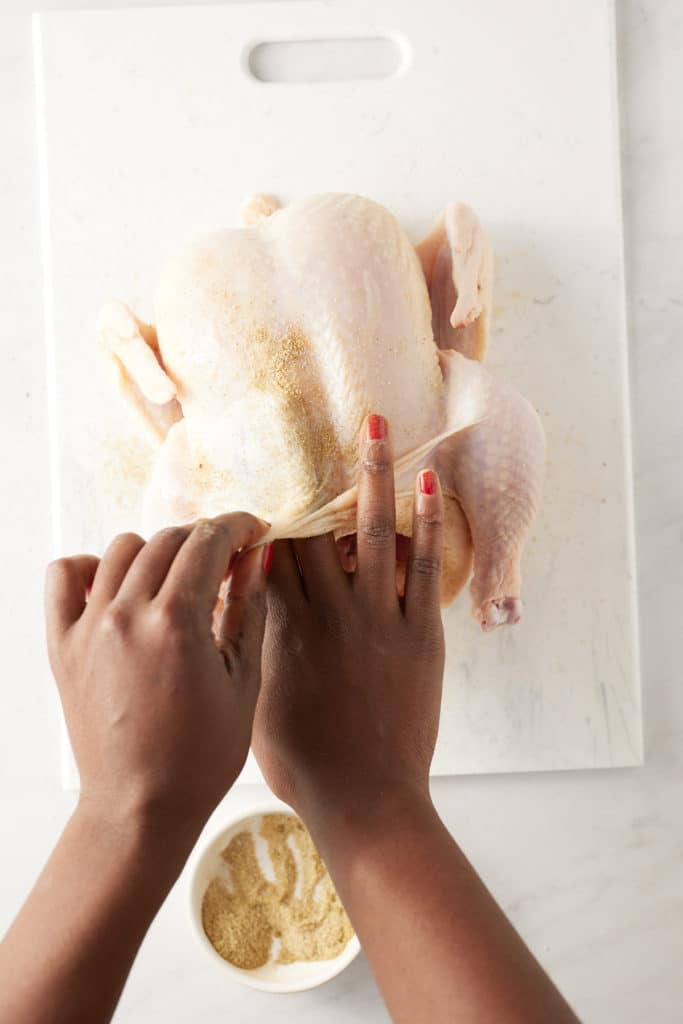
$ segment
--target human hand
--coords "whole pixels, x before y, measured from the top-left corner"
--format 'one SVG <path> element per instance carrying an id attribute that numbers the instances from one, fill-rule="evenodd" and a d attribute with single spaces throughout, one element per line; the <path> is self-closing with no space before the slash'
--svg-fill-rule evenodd
<path id="1" fill-rule="evenodd" d="M 249 746 L 254 710 L 260 684 L 260 662 L 265 613 L 263 548 L 238 553 L 264 536 L 267 526 L 250 515 L 238 513 L 160 532 L 147 543 L 133 533 L 116 537 L 101 560 L 88 555 L 58 560 L 47 569 L 46 614 L 49 653 L 81 779 L 81 803 L 116 821 L 144 818 L 185 827 L 192 841 L 242 768 Z M 233 557 L 227 600 L 215 638 L 212 630 L 212 615 L 219 589 Z"/>
<path id="2" fill-rule="evenodd" d="M 276 544 L 267 590 L 268 616 L 263 652 L 263 683 L 256 714 L 252 746 L 269 786 L 308 822 L 330 805 L 343 812 L 395 794 L 428 797 L 428 774 L 437 735 L 444 656 L 443 632 L 440 614 L 440 576 L 442 541 L 442 496 L 435 472 L 424 470 L 416 487 L 413 533 L 408 563 L 405 599 L 397 596 L 393 464 L 386 422 L 382 417 L 370 416 L 361 443 L 357 537 L 357 568 L 352 577 L 343 571 L 332 535 Z"/>
<path id="3" fill-rule="evenodd" d="M 270 787 L 296 810 L 307 825 L 357 933 L 394 1021 L 489 1021 L 510 1024 L 552 1021 L 575 1024 L 577 1019 L 517 935 L 440 820 L 429 796 L 428 774 L 437 735 L 444 655 L 440 607 L 440 572 L 442 541 L 442 502 L 437 475 L 425 470 L 418 482 L 404 600 L 397 596 L 393 477 L 390 447 L 382 420 L 370 416 L 361 452 L 357 526 L 357 570 L 347 576 L 332 536 L 276 545 L 267 590 L 268 614 L 262 660 L 263 680 L 254 723 L 253 748 Z"/>

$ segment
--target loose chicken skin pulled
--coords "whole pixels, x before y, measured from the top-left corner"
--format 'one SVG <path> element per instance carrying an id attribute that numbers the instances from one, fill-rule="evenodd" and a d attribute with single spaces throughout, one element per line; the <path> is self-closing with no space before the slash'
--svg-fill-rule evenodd
<path id="1" fill-rule="evenodd" d="M 120 302 L 107 305 L 99 317 L 98 338 L 117 368 L 121 384 L 143 416 L 158 452 L 145 497 L 143 517 L 146 532 L 236 508 L 247 510 L 271 523 L 270 538 L 311 536 L 334 529 L 346 562 L 352 562 L 359 430 L 368 412 L 382 413 L 390 423 L 397 475 L 397 531 L 410 536 L 414 474 L 426 465 L 438 469 L 445 498 L 445 544 L 441 601 L 450 603 L 472 574 L 473 614 L 486 632 L 521 615 L 521 560 L 524 541 L 539 501 L 545 450 L 543 432 L 536 413 L 526 399 L 483 367 L 491 305 L 493 265 L 490 245 L 473 210 L 459 203 L 449 206 L 428 238 L 414 248 L 395 217 L 381 205 L 356 195 L 325 194 L 281 208 L 271 196 L 255 196 L 243 211 L 244 228 L 221 231 L 200 240 L 165 268 L 155 301 L 156 326 L 145 324 Z"/>

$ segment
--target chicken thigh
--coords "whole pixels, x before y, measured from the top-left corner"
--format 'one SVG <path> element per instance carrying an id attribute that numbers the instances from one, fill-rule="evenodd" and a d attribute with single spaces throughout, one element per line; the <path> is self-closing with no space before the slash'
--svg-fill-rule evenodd
<path id="1" fill-rule="evenodd" d="M 438 468 L 445 496 L 446 539 L 441 599 L 448 604 L 467 581 L 474 558 L 473 612 L 485 631 L 519 619 L 521 549 L 538 502 L 544 459 L 544 438 L 537 415 L 525 399 L 482 367 L 490 312 L 493 268 L 490 246 L 473 211 L 460 204 L 449 207 L 431 234 L 415 249 L 396 220 L 384 207 L 357 195 L 326 194 L 309 198 L 282 209 L 271 196 L 257 196 L 243 209 L 244 228 L 211 234 L 172 261 L 163 274 L 156 299 L 156 327 L 141 323 L 122 303 L 111 303 L 101 312 L 98 335 L 159 449 L 145 501 L 143 526 L 147 531 L 240 507 L 271 522 L 270 538 L 311 536 L 333 529 L 339 538 L 354 531 L 359 429 L 369 411 L 388 418 L 396 457 L 398 532 L 410 536 L 413 474 L 426 464 Z"/>

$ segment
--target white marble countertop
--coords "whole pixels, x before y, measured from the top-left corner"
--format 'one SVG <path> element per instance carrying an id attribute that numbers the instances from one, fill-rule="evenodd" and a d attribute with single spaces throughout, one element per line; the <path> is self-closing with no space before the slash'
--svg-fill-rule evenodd
<path id="1" fill-rule="evenodd" d="M 683 7 L 678 0 L 617 0 L 629 307 L 646 761 L 644 768 L 633 770 L 450 779 L 434 782 L 434 796 L 442 816 L 532 948 L 587 1022 L 674 1024 L 681 1020 L 683 924 L 683 701 L 681 622 L 683 612 L 683 417 L 680 390 L 683 379 L 683 202 L 683 137 L 678 98 L 683 92 Z M 0 879 L 0 932 L 5 928 L 26 893 L 74 802 L 59 786 L 59 742 L 55 694 L 50 690 L 42 638 L 42 575 L 50 553 L 49 492 L 36 179 L 29 0 L 3 0 L 0 9 L 0 335 L 5 371 L 0 380 L 2 503 L 0 618 L 3 655 L 0 692 L 0 801 L 3 837 Z M 182 884 L 168 900 L 142 948 L 116 1018 L 128 1022 L 235 1020 L 376 1021 L 388 1019 L 362 957 L 337 980 L 314 992 L 274 998 L 234 986 L 200 956 L 189 933 Z M 247 786 L 226 799 L 231 806 L 254 797 Z"/>

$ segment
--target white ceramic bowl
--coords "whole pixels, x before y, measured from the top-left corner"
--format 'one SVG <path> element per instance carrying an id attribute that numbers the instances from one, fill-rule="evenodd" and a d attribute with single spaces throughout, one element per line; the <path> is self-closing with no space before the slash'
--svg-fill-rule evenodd
<path id="1" fill-rule="evenodd" d="M 283 993 L 295 992 L 316 987 L 333 978 L 352 962 L 360 950 L 360 944 L 355 934 L 340 955 L 331 960 L 288 964 L 268 963 L 262 967 L 249 970 L 240 968 L 223 959 L 214 948 L 205 933 L 202 922 L 202 900 L 208 884 L 220 871 L 221 860 L 220 855 L 234 835 L 263 815 L 270 813 L 285 813 L 295 816 L 285 804 L 273 799 L 252 806 L 227 819 L 219 829 L 206 838 L 201 838 L 192 856 L 189 874 L 190 913 L 194 932 L 199 943 L 217 967 L 247 986 L 264 991 Z"/>

